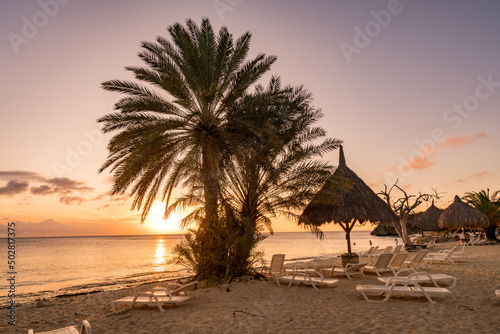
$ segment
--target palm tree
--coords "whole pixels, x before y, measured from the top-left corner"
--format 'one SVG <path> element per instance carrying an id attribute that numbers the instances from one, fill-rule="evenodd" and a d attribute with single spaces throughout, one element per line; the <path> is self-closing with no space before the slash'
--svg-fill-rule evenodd
<path id="1" fill-rule="evenodd" d="M 122 93 L 124 95 L 115 105 L 116 112 L 104 116 L 97 121 L 104 124 L 103 133 L 118 131 L 110 141 L 108 147 L 109 155 L 99 172 L 109 168 L 113 175 L 112 194 L 122 193 L 130 188 L 133 199 L 132 209 L 142 210 L 141 223 L 145 220 L 152 205 L 159 194 L 168 206 L 173 189 L 181 183 L 198 187 L 203 194 L 204 224 L 208 226 L 217 220 L 218 202 L 220 198 L 220 177 L 223 154 L 228 154 L 233 144 L 239 142 L 238 133 L 230 121 L 234 108 L 253 84 L 271 67 L 277 57 L 260 54 L 253 59 L 246 60 L 249 49 L 251 34 L 246 32 L 234 42 L 226 27 L 222 27 L 216 35 L 208 19 L 204 18 L 199 27 L 189 18 L 185 27 L 178 23 L 167 28 L 172 41 L 160 36 L 153 42 L 142 42 L 142 50 L 138 55 L 145 63 L 146 67 L 125 67 L 135 75 L 136 81 L 112 80 L 101 83 L 105 90 Z"/>
<path id="2" fill-rule="evenodd" d="M 485 229 L 488 238 L 495 239 L 494 232 L 497 227 L 500 223 L 500 191 L 495 191 L 491 196 L 489 189 L 485 190 L 482 190 L 478 192 L 467 192 L 465 196 L 462 199 L 483 213 L 487 216 L 490 223 L 489 227 Z"/>
<path id="3" fill-rule="evenodd" d="M 302 209 L 331 175 L 332 166 L 315 159 L 339 146 L 341 142 L 335 139 L 327 139 L 317 143 L 326 134 L 324 129 L 314 126 L 322 116 L 321 111 L 311 107 L 311 94 L 301 87 L 281 87 L 281 79 L 273 77 L 266 89 L 259 85 L 254 93 L 245 95 L 234 107 L 232 124 L 244 120 L 244 126 L 237 130 L 247 139 L 239 144 L 238 150 L 233 159 L 224 159 L 225 164 L 220 177 L 221 200 L 222 204 L 220 216 L 225 218 L 224 229 L 221 233 L 234 242 L 227 253 L 232 254 L 229 265 L 235 267 L 237 274 L 243 275 L 250 264 L 252 251 L 256 244 L 263 239 L 261 232 L 265 230 L 272 232 L 271 219 L 277 216 L 281 213 L 294 216 L 293 210 Z M 188 195 L 177 199 L 168 210 L 175 210 L 201 203 L 201 193 L 193 188 Z M 189 250 L 197 247 L 193 239 L 188 238 L 189 247 L 178 247 L 179 252 L 184 254 L 181 258 L 189 258 L 194 267 L 198 265 L 194 259 L 203 255 Z M 194 211 L 183 220 L 185 227 L 199 219 L 201 208 Z"/>

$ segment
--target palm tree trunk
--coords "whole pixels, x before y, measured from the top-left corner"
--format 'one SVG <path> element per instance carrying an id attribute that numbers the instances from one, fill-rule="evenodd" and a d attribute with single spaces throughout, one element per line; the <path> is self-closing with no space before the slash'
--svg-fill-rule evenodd
<path id="1" fill-rule="evenodd" d="M 207 147 L 202 148 L 202 175 L 204 186 L 205 214 L 205 226 L 208 227 L 212 226 L 215 221 L 217 221 L 218 215 L 217 216 L 218 208 L 218 163 L 213 160 L 218 160 L 218 156 L 216 157 L 211 156 Z"/>

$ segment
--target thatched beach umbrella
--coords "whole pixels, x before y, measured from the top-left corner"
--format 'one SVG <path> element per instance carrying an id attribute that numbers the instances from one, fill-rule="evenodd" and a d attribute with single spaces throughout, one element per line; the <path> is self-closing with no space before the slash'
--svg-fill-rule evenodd
<path id="1" fill-rule="evenodd" d="M 456 195 L 454 201 L 447 209 L 444 210 L 439 219 L 439 227 L 444 229 L 445 228 L 463 228 L 465 229 L 482 228 L 488 227 L 490 224 L 488 219 L 486 215 L 469 205 L 461 201 L 461 199 Z"/>
<path id="2" fill-rule="evenodd" d="M 412 225 L 415 228 L 419 228 L 422 232 L 422 236 L 424 230 L 429 231 L 436 231 L 440 229 L 438 221 L 441 215 L 444 210 L 437 208 L 434 204 L 433 200 L 431 206 L 423 213 L 421 215 Z"/>
<path id="3" fill-rule="evenodd" d="M 318 192 L 310 203 L 307 205 L 299 219 L 299 224 L 308 225 L 315 228 L 327 223 L 339 224 L 345 232 L 346 236 L 349 256 L 351 253 L 350 233 L 356 223 L 362 224 L 368 221 L 372 223 L 390 223 L 397 221 L 397 217 L 387 203 L 375 194 L 372 189 L 365 184 L 352 170 L 347 167 L 342 146 L 340 146 L 339 159 L 339 163 L 338 167 L 332 176 Z"/>

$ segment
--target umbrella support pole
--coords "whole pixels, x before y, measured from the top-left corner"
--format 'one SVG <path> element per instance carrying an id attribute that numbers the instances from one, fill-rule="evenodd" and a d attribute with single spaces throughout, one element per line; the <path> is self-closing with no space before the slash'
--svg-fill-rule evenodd
<path id="1" fill-rule="evenodd" d="M 345 232 L 346 236 L 348 254 L 352 254 L 351 244 L 350 237 L 350 233 L 353 227 L 354 227 L 355 221 L 351 226 L 349 223 L 345 223 L 345 225 L 341 223 L 339 224 Z"/>
<path id="2" fill-rule="evenodd" d="M 346 254 L 342 254 L 341 257 L 341 262 L 342 266 L 346 267 L 348 263 L 352 263 L 356 264 L 359 263 L 359 256 L 356 254 L 352 253 L 350 236 L 350 232 L 351 232 L 355 224 L 355 222 L 351 223 L 353 224 L 346 223 L 344 227 L 344 224 L 340 224 L 345 232 L 346 234 L 346 238 L 348 249 L 348 253 Z"/>

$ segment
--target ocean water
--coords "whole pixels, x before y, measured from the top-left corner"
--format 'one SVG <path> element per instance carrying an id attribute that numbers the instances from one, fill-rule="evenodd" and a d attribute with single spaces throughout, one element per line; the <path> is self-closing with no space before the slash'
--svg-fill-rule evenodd
<path id="1" fill-rule="evenodd" d="M 108 289 L 116 289 L 140 283 L 165 280 L 187 276 L 192 272 L 187 268 L 173 265 L 169 263 L 172 255 L 171 251 L 176 244 L 184 239 L 184 235 L 157 235 L 153 236 L 113 236 L 89 237 L 16 238 L 16 302 L 20 303 L 63 295 L 77 294 Z M 344 232 L 325 232 L 325 238 L 321 241 L 309 232 L 280 232 L 268 237 L 258 245 L 257 250 L 264 252 L 264 259 L 269 261 L 274 253 L 285 253 L 287 261 L 292 262 L 339 255 L 347 250 Z M 371 241 L 375 246 L 395 245 L 395 237 L 379 237 L 371 236 L 368 231 L 352 231 L 351 236 L 352 251 L 356 252 L 368 249 Z M 7 261 L 7 239 L 0 239 L 0 270 L 4 273 L 8 272 Z M 8 282 L 3 279 L 0 283 L 0 307 L 7 305 Z"/>

